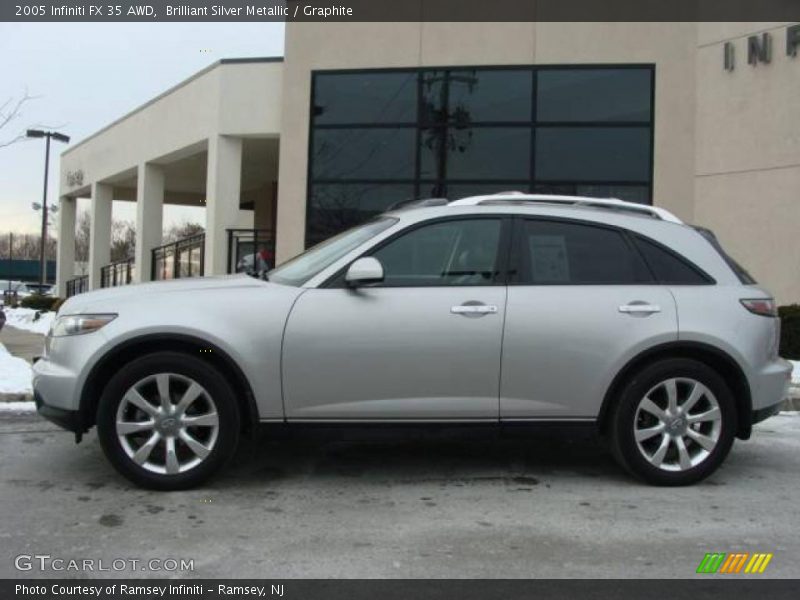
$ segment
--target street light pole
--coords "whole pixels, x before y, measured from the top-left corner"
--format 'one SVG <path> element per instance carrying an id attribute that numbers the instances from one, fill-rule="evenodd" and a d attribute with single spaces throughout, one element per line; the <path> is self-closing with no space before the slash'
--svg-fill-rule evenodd
<path id="1" fill-rule="evenodd" d="M 46 254 L 47 232 L 47 217 L 48 211 L 47 196 L 49 165 L 50 145 L 50 140 L 51 136 L 47 134 L 46 141 L 45 166 L 44 175 L 42 214 L 40 253 L 40 292 L 44 289 L 43 287 L 46 281 Z"/>
<path id="2" fill-rule="evenodd" d="M 51 137 L 68 144 L 70 138 L 63 134 L 51 131 L 33 130 L 27 130 L 26 136 L 30 138 L 46 138 L 46 146 L 44 176 L 42 212 L 41 238 L 40 243 L 40 274 L 39 281 L 41 290 L 47 279 L 46 262 L 47 219 L 48 215 L 47 195 L 49 166 L 50 146 Z"/>

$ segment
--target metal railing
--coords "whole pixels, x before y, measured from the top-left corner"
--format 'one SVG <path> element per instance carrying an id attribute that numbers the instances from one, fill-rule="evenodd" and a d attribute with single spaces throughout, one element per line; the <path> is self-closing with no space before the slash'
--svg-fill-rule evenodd
<path id="1" fill-rule="evenodd" d="M 152 249 L 151 277 L 152 281 L 202 276 L 204 272 L 204 260 L 205 234 L 201 233 Z"/>
<path id="2" fill-rule="evenodd" d="M 88 274 L 71 279 L 66 282 L 66 297 L 68 298 L 81 293 L 87 292 L 89 289 L 89 281 Z"/>
<path id="3" fill-rule="evenodd" d="M 129 258 L 111 263 L 102 267 L 100 273 L 100 284 L 102 288 L 113 287 L 127 285 L 131 283 L 135 274 L 135 264 L 133 256 Z"/>
<path id="4" fill-rule="evenodd" d="M 268 270 L 275 267 L 274 252 L 275 242 L 274 231 L 269 229 L 227 229 L 228 237 L 228 258 L 227 273 L 246 273 L 255 275 L 262 271 Z"/>

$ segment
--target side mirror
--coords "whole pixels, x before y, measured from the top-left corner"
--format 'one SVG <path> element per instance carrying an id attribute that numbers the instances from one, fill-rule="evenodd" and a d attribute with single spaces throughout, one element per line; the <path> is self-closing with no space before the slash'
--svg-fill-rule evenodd
<path id="1" fill-rule="evenodd" d="M 348 286 L 353 287 L 384 281 L 384 271 L 380 261 L 373 257 L 364 257 L 358 259 L 352 263 L 346 273 L 345 280 Z"/>

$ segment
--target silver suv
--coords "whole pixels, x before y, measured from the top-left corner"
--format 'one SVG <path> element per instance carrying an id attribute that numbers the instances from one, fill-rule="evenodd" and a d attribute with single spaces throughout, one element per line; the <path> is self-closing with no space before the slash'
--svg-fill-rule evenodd
<path id="1" fill-rule="evenodd" d="M 95 424 L 106 456 L 122 474 L 143 487 L 185 489 L 206 479 L 232 457 L 241 434 L 261 423 L 430 423 L 595 422 L 621 465 L 653 485 L 685 485 L 709 476 L 727 456 L 735 437 L 748 439 L 752 424 L 777 412 L 789 382 L 790 364 L 778 357 L 779 323 L 773 298 L 724 252 L 710 232 L 689 226 L 662 209 L 613 200 L 513 194 L 422 201 L 394 210 L 330 239 L 268 273 L 267 282 L 244 275 L 134 285 L 78 295 L 64 303 L 47 339 L 45 355 L 34 364 L 34 390 L 40 413 L 80 436 Z"/>

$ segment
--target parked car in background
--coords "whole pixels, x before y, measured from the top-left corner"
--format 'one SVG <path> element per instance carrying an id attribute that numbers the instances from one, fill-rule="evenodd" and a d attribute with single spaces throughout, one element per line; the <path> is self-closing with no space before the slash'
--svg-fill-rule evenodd
<path id="1" fill-rule="evenodd" d="M 28 283 L 23 283 L 18 290 L 18 294 L 20 298 L 36 294 L 51 296 L 54 286 L 50 284 Z"/>
<path id="2" fill-rule="evenodd" d="M 714 472 L 728 454 L 735 438 L 749 439 L 752 425 L 778 412 L 789 382 L 790 364 L 778 357 L 779 324 L 772 297 L 723 251 L 711 233 L 685 224 L 664 209 L 619 201 L 576 197 L 507 194 L 421 202 L 395 210 L 336 236 L 269 272 L 267 281 L 241 275 L 154 283 L 74 295 L 61 308 L 46 341 L 45 355 L 34 366 L 34 391 L 39 413 L 80 435 L 96 424 L 105 455 L 122 474 L 138 484 L 159 489 L 184 489 L 206 480 L 232 457 L 241 433 L 263 423 L 305 424 L 446 423 L 499 424 L 537 422 L 594 423 L 623 467 L 653 485 L 693 484 Z"/>

